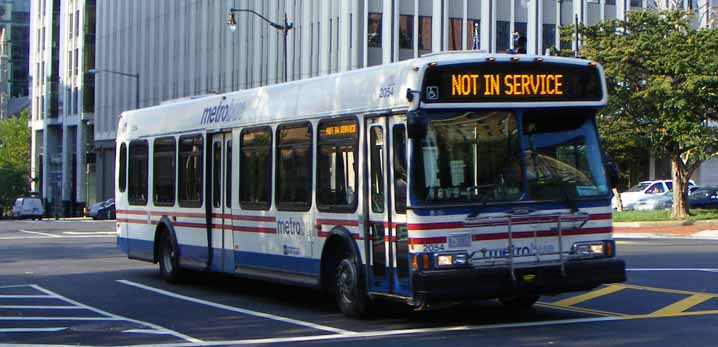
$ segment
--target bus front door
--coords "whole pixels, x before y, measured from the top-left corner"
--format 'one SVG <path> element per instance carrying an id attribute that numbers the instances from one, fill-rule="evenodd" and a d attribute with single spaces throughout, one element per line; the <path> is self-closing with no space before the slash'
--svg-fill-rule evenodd
<path id="1" fill-rule="evenodd" d="M 211 197 L 210 202 L 211 237 L 212 269 L 217 270 L 232 271 L 234 267 L 234 259 L 231 253 L 232 247 L 232 201 L 232 133 L 228 132 L 212 135 L 211 146 Z"/>
<path id="2" fill-rule="evenodd" d="M 406 174 L 397 164 L 405 166 L 405 153 L 406 143 L 405 128 L 402 117 L 397 116 L 387 117 L 369 118 L 366 125 L 367 147 L 368 189 L 365 238 L 368 242 L 367 271 L 369 278 L 369 292 L 405 296 L 410 296 L 409 280 L 408 245 L 405 211 L 406 202 L 401 203 L 401 199 L 406 199 Z M 395 141 L 398 147 L 393 148 Z"/>

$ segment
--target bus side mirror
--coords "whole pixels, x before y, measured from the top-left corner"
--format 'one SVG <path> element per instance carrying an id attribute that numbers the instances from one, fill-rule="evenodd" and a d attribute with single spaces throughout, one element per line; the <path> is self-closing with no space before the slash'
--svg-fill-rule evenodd
<path id="1" fill-rule="evenodd" d="M 607 176 L 609 182 L 608 182 L 611 188 L 617 188 L 619 183 L 620 178 L 618 166 L 614 160 L 606 155 L 605 167 Z"/>
<path id="2" fill-rule="evenodd" d="M 425 137 L 427 133 L 428 127 L 428 120 L 423 117 L 420 113 L 416 112 L 409 112 L 408 116 L 407 125 L 407 131 L 409 139 L 421 139 Z"/>

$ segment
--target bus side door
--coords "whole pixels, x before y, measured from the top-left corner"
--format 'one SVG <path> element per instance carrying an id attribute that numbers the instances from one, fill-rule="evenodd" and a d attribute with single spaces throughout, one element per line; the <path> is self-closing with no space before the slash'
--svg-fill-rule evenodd
<path id="1" fill-rule="evenodd" d="M 234 267 L 234 259 L 231 253 L 232 247 L 232 198 L 231 194 L 232 181 L 232 132 L 211 135 L 211 169 L 210 173 L 211 187 L 210 211 L 211 229 L 211 248 L 213 253 L 212 268 L 216 270 L 232 271 Z"/>

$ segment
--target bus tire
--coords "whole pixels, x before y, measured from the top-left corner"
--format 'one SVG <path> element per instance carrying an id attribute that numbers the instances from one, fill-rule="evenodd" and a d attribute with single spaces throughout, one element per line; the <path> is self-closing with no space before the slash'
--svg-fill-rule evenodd
<path id="1" fill-rule="evenodd" d="M 160 235 L 160 243 L 159 248 L 160 252 L 159 257 L 159 267 L 161 276 L 167 283 L 177 283 L 181 281 L 182 272 L 179 266 L 178 252 L 173 244 L 170 235 L 165 232 Z"/>
<path id="2" fill-rule="evenodd" d="M 540 297 L 539 295 L 524 295 L 520 296 L 516 296 L 498 299 L 503 305 L 506 310 L 511 311 L 519 311 L 526 310 L 530 308 L 537 302 Z"/>
<path id="3" fill-rule="evenodd" d="M 354 258 L 350 254 L 340 261 L 336 270 L 336 284 L 335 291 L 337 304 L 341 311 L 347 316 L 353 318 L 361 318 L 367 315 L 369 306 L 369 297 L 363 289 L 361 278 L 359 274 L 359 269 Z"/>

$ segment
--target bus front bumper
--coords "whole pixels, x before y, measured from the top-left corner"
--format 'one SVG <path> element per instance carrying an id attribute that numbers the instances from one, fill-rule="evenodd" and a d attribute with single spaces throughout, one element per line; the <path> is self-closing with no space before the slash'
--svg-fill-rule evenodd
<path id="1" fill-rule="evenodd" d="M 429 271 L 414 273 L 412 277 L 413 299 L 413 305 L 420 306 L 440 302 L 487 299 L 527 295 L 553 295 L 566 292 L 590 290 L 602 284 L 626 282 L 625 267 L 625 262 L 618 258 L 587 260 L 565 262 L 565 276 L 562 272 L 560 265 L 528 267 L 514 269 L 516 282 L 512 281 L 511 271 L 508 267 L 494 268 L 465 268 Z"/>

